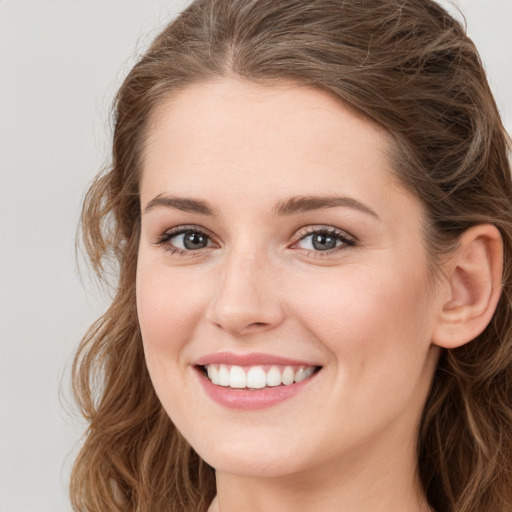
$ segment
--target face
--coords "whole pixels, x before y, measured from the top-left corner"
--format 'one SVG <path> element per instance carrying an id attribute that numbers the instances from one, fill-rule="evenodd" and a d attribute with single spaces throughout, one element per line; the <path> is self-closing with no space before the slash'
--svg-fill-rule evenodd
<path id="1" fill-rule="evenodd" d="M 438 355 L 431 343 L 439 302 L 430 281 L 422 235 L 422 209 L 418 200 L 398 184 L 388 164 L 389 138 L 383 130 L 344 107 L 325 92 L 292 85 L 265 87 L 237 79 L 191 86 L 170 99 L 154 114 L 145 151 L 141 187 L 142 222 L 137 274 L 137 308 L 148 368 L 157 394 L 173 422 L 200 455 L 221 472 L 251 476 L 285 476 L 315 468 L 342 468 L 380 457 L 400 463 L 412 454 L 420 416 Z"/>

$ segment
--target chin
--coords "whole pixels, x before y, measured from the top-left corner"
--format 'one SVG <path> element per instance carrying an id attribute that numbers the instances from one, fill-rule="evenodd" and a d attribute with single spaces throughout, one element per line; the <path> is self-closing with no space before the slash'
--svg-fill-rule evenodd
<path id="1" fill-rule="evenodd" d="M 257 478 L 272 478 L 285 477 L 300 471 L 296 458 L 284 457 L 264 456 L 260 453 L 256 455 L 244 454 L 229 452 L 231 453 L 208 454 L 203 459 L 217 471 L 244 477 Z"/>
<path id="2" fill-rule="evenodd" d="M 218 471 L 247 477 L 268 478 L 283 477 L 303 470 L 308 464 L 303 449 L 298 449 L 294 442 L 288 444 L 279 439 L 273 443 L 269 441 L 269 436 L 255 436 L 249 434 L 244 443 L 242 439 L 233 440 L 205 439 L 198 443 L 192 443 L 193 447 L 202 459 Z M 297 458 L 299 453 L 301 457 Z"/>

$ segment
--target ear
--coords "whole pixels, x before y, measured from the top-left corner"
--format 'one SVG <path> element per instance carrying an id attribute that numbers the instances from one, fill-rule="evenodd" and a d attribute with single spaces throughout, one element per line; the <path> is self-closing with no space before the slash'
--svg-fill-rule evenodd
<path id="1" fill-rule="evenodd" d="M 463 345 L 474 339 L 486 328 L 494 313 L 500 296 L 503 267 L 503 243 L 499 230 L 492 224 L 480 224 L 472 227 L 462 234 L 459 240 L 459 245 L 452 256 L 442 265 L 446 280 L 441 286 L 442 290 L 439 317 L 432 336 L 432 341 L 436 346 L 452 349 Z"/>

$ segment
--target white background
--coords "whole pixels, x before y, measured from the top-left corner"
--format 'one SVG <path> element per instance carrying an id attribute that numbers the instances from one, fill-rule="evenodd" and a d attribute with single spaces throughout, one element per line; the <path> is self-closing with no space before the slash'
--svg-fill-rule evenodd
<path id="1" fill-rule="evenodd" d="M 106 298 L 99 293 L 85 271 L 82 283 L 77 273 L 74 248 L 76 228 L 81 200 L 88 184 L 108 157 L 109 133 L 109 107 L 113 94 L 136 57 L 164 24 L 188 2 L 179 0 L 0 0 L 0 416 L 0 512 L 63 512 L 70 509 L 66 490 L 69 471 L 83 425 L 77 416 L 69 412 L 69 368 L 74 348 L 87 327 L 106 305 Z M 506 124 L 512 130 L 512 0 L 458 0 L 467 20 L 469 33 L 479 47 Z"/>

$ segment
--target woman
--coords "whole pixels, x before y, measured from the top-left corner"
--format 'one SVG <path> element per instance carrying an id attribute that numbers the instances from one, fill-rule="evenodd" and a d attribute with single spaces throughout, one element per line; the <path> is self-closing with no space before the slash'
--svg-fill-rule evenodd
<path id="1" fill-rule="evenodd" d="M 434 2 L 388 0 L 342 1 L 204 0 L 195 2 L 160 34 L 123 83 L 116 100 L 112 167 L 91 186 L 83 209 L 84 240 L 95 270 L 103 277 L 108 257 L 119 263 L 119 282 L 110 310 L 89 330 L 77 354 L 74 369 L 75 394 L 90 427 L 72 473 L 71 492 L 75 510 L 191 511 L 300 510 L 505 512 L 512 510 L 512 346 L 509 269 L 512 228 L 512 189 L 507 154 L 508 142 L 477 53 L 461 26 Z"/>

